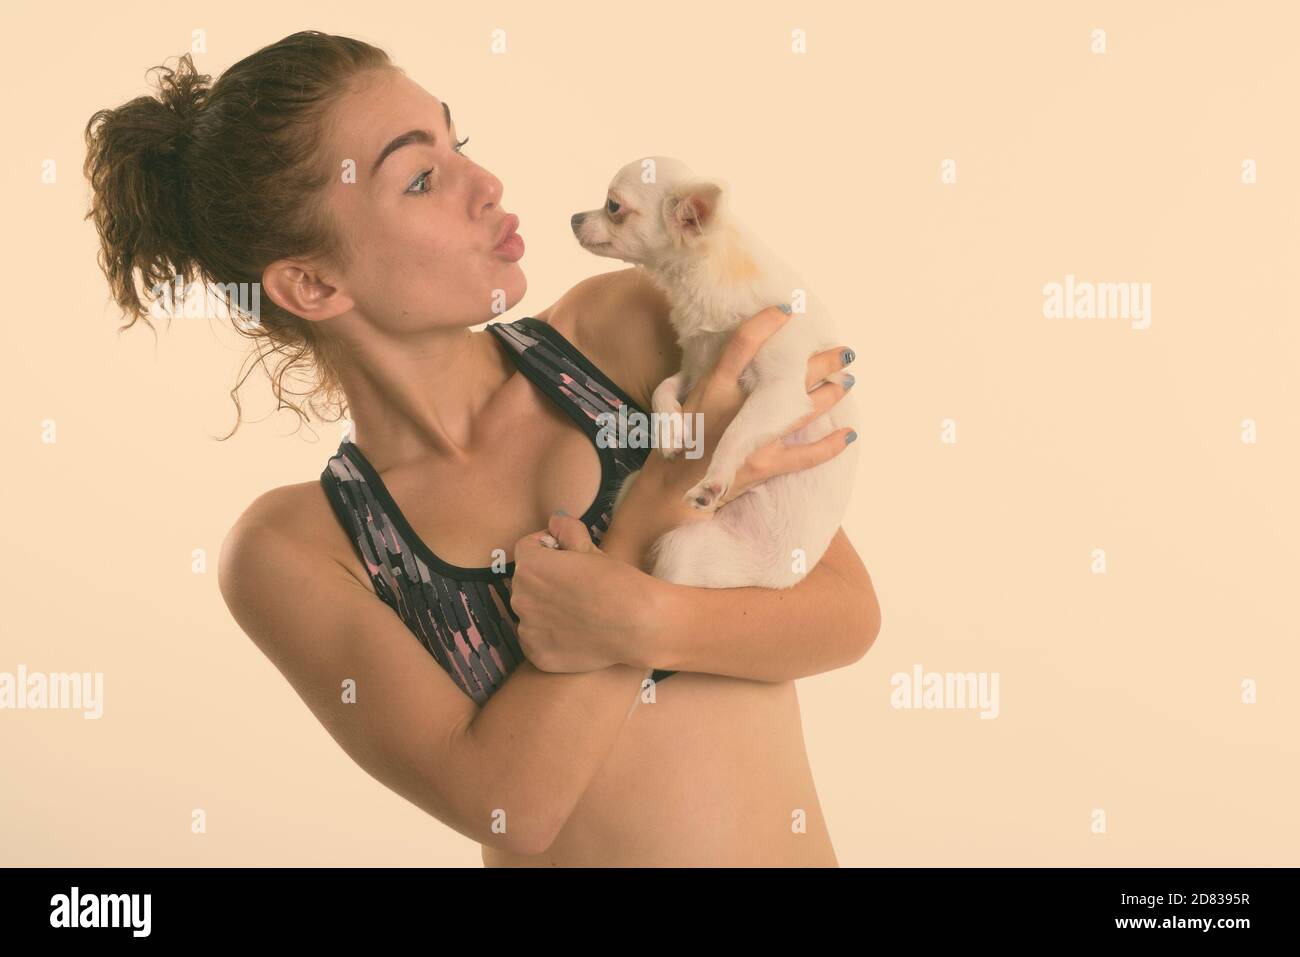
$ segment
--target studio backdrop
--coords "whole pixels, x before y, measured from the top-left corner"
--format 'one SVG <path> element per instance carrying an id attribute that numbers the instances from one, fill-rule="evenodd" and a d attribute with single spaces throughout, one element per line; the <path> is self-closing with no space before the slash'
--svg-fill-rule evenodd
<path id="1" fill-rule="evenodd" d="M 587 254 L 572 240 L 570 213 L 600 205 L 611 172 L 637 155 L 672 155 L 728 182 L 735 213 L 808 280 L 854 351 L 862 464 L 844 528 L 873 575 L 884 622 L 873 648 L 853 665 L 796 683 L 817 790 L 841 865 L 1274 865 L 1295 864 L 1300 662 L 1294 583 L 1300 570 L 1300 123 L 1300 10 L 1290 3 L 702 3 L 276 4 L 4 4 L 2 199 L 5 308 L 3 578 L 6 590 L 0 674 L 90 675 L 81 706 L 0 709 L 0 865 L 481 865 L 478 847 L 373 780 L 343 753 L 230 615 L 217 588 L 217 555 L 231 523 L 265 490 L 317 479 L 345 427 L 278 413 L 264 372 L 255 368 L 238 392 L 246 420 L 227 442 L 248 345 L 225 321 L 198 316 L 126 331 L 96 263 L 82 133 L 93 112 L 147 92 L 145 69 L 187 53 L 212 76 L 263 45 L 304 28 L 354 36 L 384 48 L 422 87 L 450 103 L 476 160 L 499 177 L 528 237 L 528 295 L 506 318 L 537 313 L 585 277 L 625 266 Z"/>

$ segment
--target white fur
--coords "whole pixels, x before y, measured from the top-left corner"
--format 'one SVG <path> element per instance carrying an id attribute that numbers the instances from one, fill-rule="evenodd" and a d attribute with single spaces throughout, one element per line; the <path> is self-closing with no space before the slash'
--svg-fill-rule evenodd
<path id="1" fill-rule="evenodd" d="M 813 408 L 804 379 L 810 355 L 841 344 L 827 311 L 800 279 L 729 212 L 725 189 L 717 180 L 698 180 L 680 160 L 654 156 L 624 166 L 609 186 L 618 211 L 592 210 L 574 218 L 574 231 L 581 243 L 595 253 L 635 263 L 663 290 L 671 305 L 670 319 L 683 354 L 682 370 L 655 389 L 652 401 L 656 412 L 681 412 L 680 403 L 713 365 L 737 325 L 768 306 L 791 301 L 796 290 L 804 290 L 806 313 L 794 313 L 762 346 L 740 380 L 747 399 L 714 447 L 706 477 L 685 497 L 710 503 L 724 494 L 750 453 L 777 437 Z M 670 582 L 701 587 L 791 587 L 819 562 L 842 520 L 856 476 L 858 446 L 852 446 L 816 467 L 773 477 L 718 509 L 711 521 L 687 524 L 662 535 L 652 549 L 653 574 Z M 857 421 L 851 394 L 845 396 L 826 413 L 783 441 L 789 444 L 813 441 Z M 693 211 L 680 198 L 700 190 L 713 201 L 708 222 L 680 225 L 679 218 Z M 639 472 L 626 479 L 613 504 L 616 511 Z M 653 182 L 644 182 L 649 161 Z"/>

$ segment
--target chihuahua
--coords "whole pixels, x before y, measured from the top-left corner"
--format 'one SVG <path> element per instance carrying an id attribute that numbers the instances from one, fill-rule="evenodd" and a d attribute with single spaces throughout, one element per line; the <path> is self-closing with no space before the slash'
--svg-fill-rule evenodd
<path id="1" fill-rule="evenodd" d="M 679 159 L 655 156 L 632 161 L 612 178 L 604 207 L 574 214 L 570 223 L 579 243 L 591 253 L 637 265 L 664 292 L 683 358 L 681 370 L 661 383 L 651 396 L 659 451 L 671 459 L 681 447 L 663 423 L 681 420 L 681 402 L 711 369 L 738 324 L 774 303 L 792 303 L 793 316 L 765 341 L 739 381 L 746 400 L 716 443 L 705 477 L 684 496 L 694 507 L 717 511 L 710 521 L 686 524 L 661 535 L 649 553 L 654 576 L 675 583 L 700 587 L 792 587 L 820 560 L 841 523 L 856 475 L 856 445 L 814 467 L 771 477 L 728 503 L 718 506 L 751 453 L 780 436 L 814 408 L 805 382 L 809 357 L 839 343 L 827 312 L 795 274 L 733 216 L 722 180 L 698 177 Z M 787 445 L 814 441 L 853 422 L 855 411 L 846 395 L 826 413 L 781 440 Z M 616 511 L 639 472 L 627 476 L 612 505 Z M 844 383 L 843 372 L 827 378 Z"/>

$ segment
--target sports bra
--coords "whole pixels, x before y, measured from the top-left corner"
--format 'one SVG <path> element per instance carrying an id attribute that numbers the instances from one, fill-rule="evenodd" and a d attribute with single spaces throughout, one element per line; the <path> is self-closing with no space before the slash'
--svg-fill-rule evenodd
<path id="1" fill-rule="evenodd" d="M 524 659 L 517 637 L 518 618 L 509 604 L 514 560 L 502 572 L 493 567 L 465 568 L 443 561 L 416 535 L 373 466 L 350 438 L 344 438 L 319 478 L 327 497 L 380 596 L 466 694 L 481 707 Z M 531 316 L 516 320 L 491 323 L 485 329 L 497 337 L 522 373 L 582 427 L 597 449 L 601 464 L 601 484 L 595 499 L 581 518 L 597 545 L 609 526 L 612 502 L 625 477 L 642 466 L 650 448 L 605 447 L 597 439 L 601 427 L 596 418 L 602 413 L 618 414 L 621 405 L 649 416 L 637 403 L 549 323 Z M 656 682 L 677 672 L 657 669 L 650 675 Z"/>

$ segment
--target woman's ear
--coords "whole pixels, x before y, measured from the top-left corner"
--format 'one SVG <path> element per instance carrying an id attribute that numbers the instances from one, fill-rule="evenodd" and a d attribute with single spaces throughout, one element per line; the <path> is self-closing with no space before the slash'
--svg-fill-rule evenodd
<path id="1" fill-rule="evenodd" d="M 308 321 L 317 321 L 332 318 L 352 308 L 355 303 L 342 290 L 326 281 L 318 266 L 312 263 L 294 260 L 276 260 L 263 271 L 263 288 L 272 301 L 285 310 Z"/>

